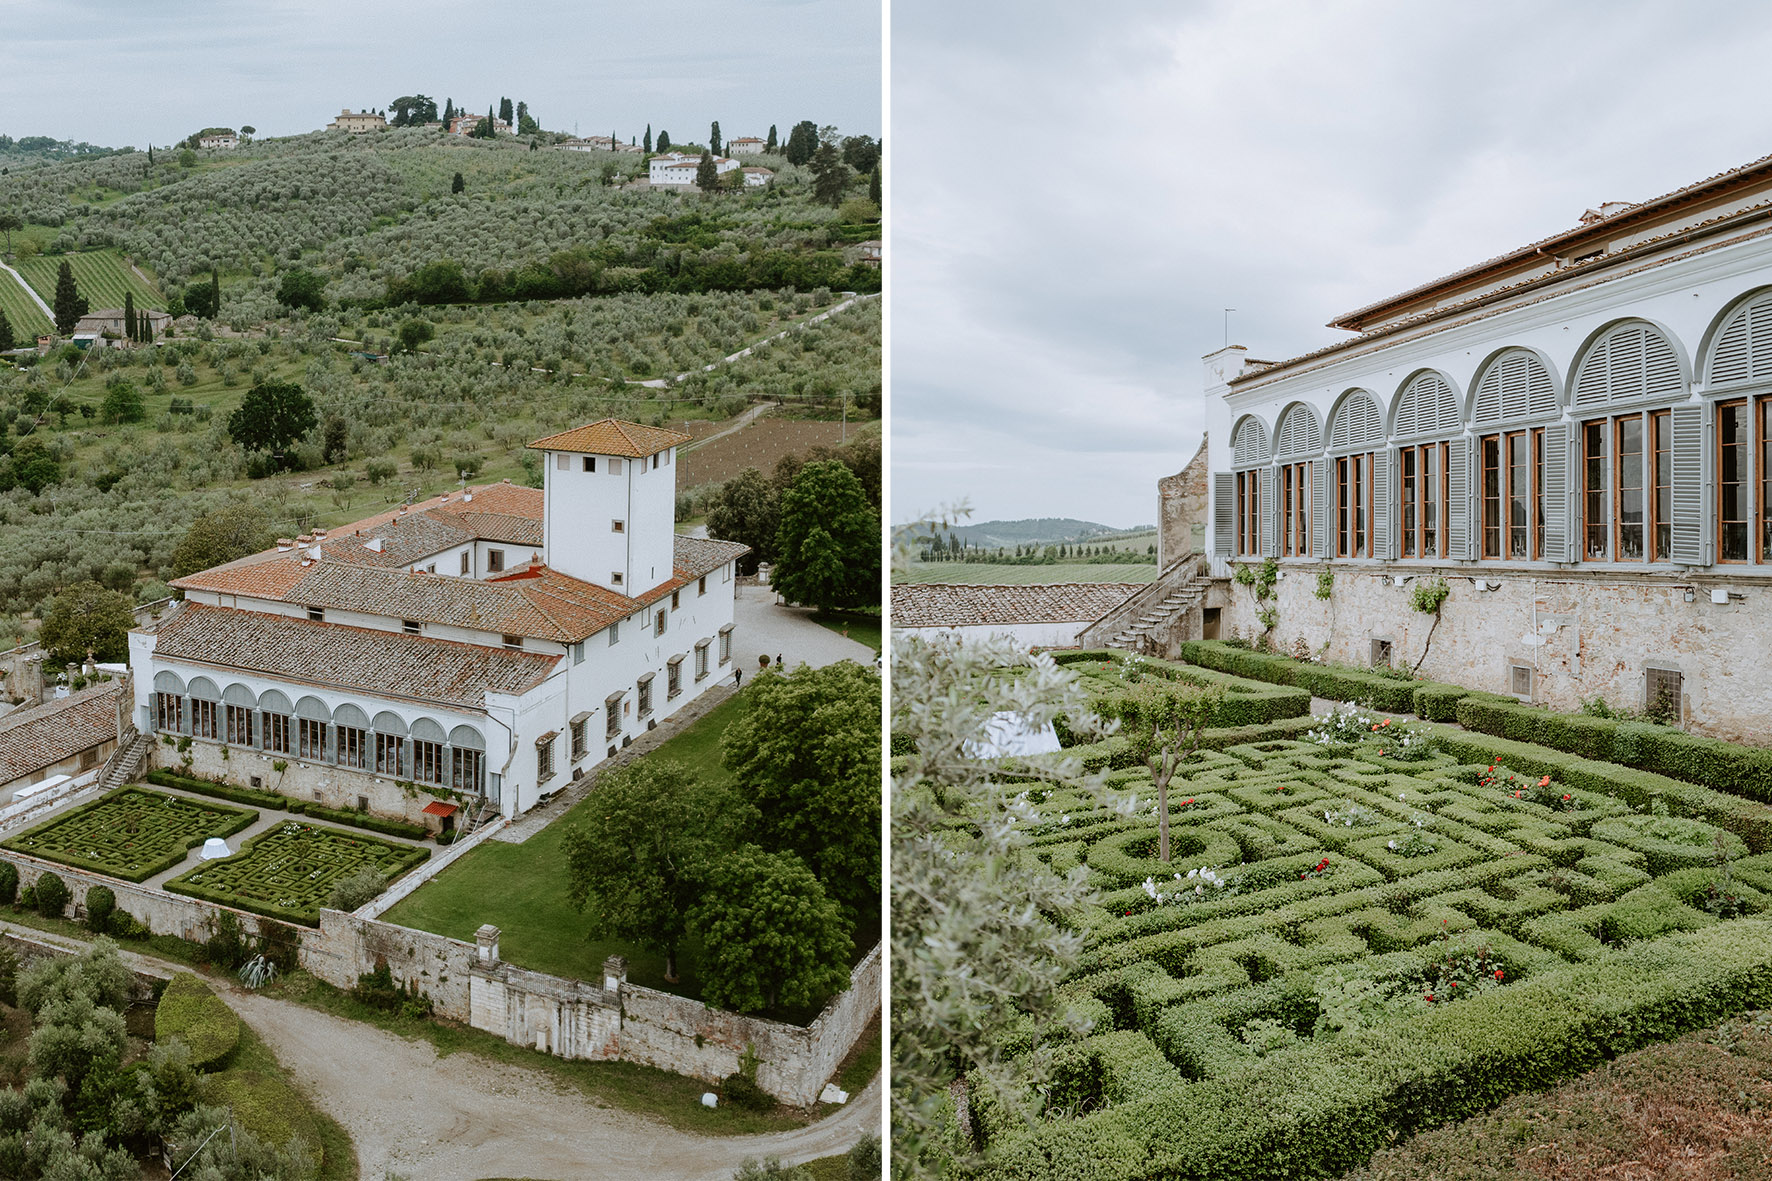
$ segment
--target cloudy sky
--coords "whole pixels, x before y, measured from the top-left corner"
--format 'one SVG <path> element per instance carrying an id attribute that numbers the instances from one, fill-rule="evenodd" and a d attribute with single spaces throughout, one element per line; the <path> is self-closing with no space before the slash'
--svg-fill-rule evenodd
<path id="1" fill-rule="evenodd" d="M 262 137 L 319 129 L 343 107 L 383 109 L 397 96 L 419 93 L 481 111 L 504 95 L 527 103 L 546 129 L 638 137 L 648 122 L 679 140 L 703 140 L 715 118 L 726 136 L 764 134 L 773 122 L 784 137 L 792 123 L 805 119 L 878 136 L 882 122 L 881 0 L 541 0 L 434 0 L 406 5 L 326 0 L 150 0 L 0 0 L 0 134 L 43 135 L 113 146 L 171 142 L 207 125 L 254 125 Z"/>
<path id="2" fill-rule="evenodd" d="M 1757 3 L 1497 2 L 1458 5 L 1416 0 L 1232 0 L 1188 3 L 894 0 L 892 15 L 892 517 L 899 522 L 967 497 L 977 520 L 1064 515 L 1123 526 L 1155 520 L 1155 481 L 1191 458 L 1201 434 L 1201 356 L 1225 343 L 1223 308 L 1231 307 L 1230 338 L 1265 360 L 1296 355 L 1345 335 L 1322 326 L 1334 315 L 1573 225 L 1583 210 L 1608 199 L 1641 200 L 1772 152 L 1772 113 L 1759 90 L 1772 49 L 1772 6 Z"/>

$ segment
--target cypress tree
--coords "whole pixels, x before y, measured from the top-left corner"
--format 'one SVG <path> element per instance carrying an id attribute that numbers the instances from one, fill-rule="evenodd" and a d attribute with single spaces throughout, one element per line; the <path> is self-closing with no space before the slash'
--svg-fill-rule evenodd
<path id="1" fill-rule="evenodd" d="M 670 138 L 666 130 L 661 129 L 657 139 L 657 151 L 661 154 L 667 152 L 670 148 Z"/>
<path id="2" fill-rule="evenodd" d="M 446 131 L 453 120 L 456 114 L 453 104 L 452 98 L 446 99 L 446 103 L 442 120 L 444 125 Z"/>
<path id="3" fill-rule="evenodd" d="M 78 321 L 88 310 L 87 301 L 80 296 L 69 262 L 64 259 L 60 265 L 53 303 L 54 316 L 57 332 L 66 337 L 73 332 Z"/>
<path id="4" fill-rule="evenodd" d="M 715 120 L 711 125 L 709 141 L 709 149 L 713 156 L 720 156 L 722 152 L 722 142 L 719 122 Z"/>
<path id="5" fill-rule="evenodd" d="M 499 113 L 498 117 L 508 124 L 515 126 L 512 100 L 507 97 L 501 97 L 499 105 Z"/>
<path id="6" fill-rule="evenodd" d="M 769 129 L 764 150 L 766 153 L 775 154 L 778 148 L 777 130 L 776 126 L 772 124 Z"/>
<path id="7" fill-rule="evenodd" d="M 653 138 L 649 122 L 645 130 L 642 146 L 645 154 L 650 155 L 652 152 Z"/>
<path id="8" fill-rule="evenodd" d="M 137 342 L 138 338 L 135 309 L 132 292 L 126 292 L 124 311 L 124 318 L 126 338 L 132 342 Z"/>
<path id="9" fill-rule="evenodd" d="M 8 351 L 15 347 L 14 337 L 12 328 L 3 310 L 0 310 L 0 352 Z"/>
<path id="10" fill-rule="evenodd" d="M 454 175 L 451 185 L 451 192 L 455 194 L 463 193 L 465 186 L 465 182 L 462 173 L 458 171 Z"/>
<path id="11" fill-rule="evenodd" d="M 696 183 L 703 193 L 712 193 L 717 190 L 719 183 L 717 168 L 710 150 L 705 149 L 697 166 Z"/>
<path id="12" fill-rule="evenodd" d="M 882 180 L 880 167 L 877 163 L 874 169 L 869 175 L 868 199 L 877 207 L 882 206 Z"/>

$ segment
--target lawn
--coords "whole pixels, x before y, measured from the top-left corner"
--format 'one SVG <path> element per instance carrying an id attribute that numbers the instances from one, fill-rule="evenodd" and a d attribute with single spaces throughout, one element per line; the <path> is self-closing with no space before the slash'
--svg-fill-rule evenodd
<path id="1" fill-rule="evenodd" d="M 1246 1177 L 1341 1172 L 1402 1131 L 1466 1116 L 1525 1086 L 1586 1071 L 1604 1059 L 1772 1000 L 1772 842 L 1739 798 L 1658 779 L 1653 795 L 1632 770 L 1512 775 L 1480 738 L 1442 729 L 1369 719 L 1348 722 L 1333 741 L 1273 739 L 1198 755 L 1168 789 L 1173 860 L 1160 861 L 1149 772 L 1116 770 L 1109 782 L 1142 798 L 1144 811 L 1128 816 L 1078 789 L 1030 790 L 1039 819 L 1026 827 L 1036 855 L 1061 872 L 1081 866 L 1101 892 L 1096 906 L 1071 918 L 1090 937 L 1065 991 L 1095 1030 L 1057 1048 L 1050 1117 L 1031 1130 L 985 1108 L 1002 1175 L 1137 1180 L 1159 1175 Z M 1529 767 L 1558 753 L 1509 742 L 1506 755 Z M 1086 750 L 1126 768 L 1114 738 Z"/>
<path id="2" fill-rule="evenodd" d="M 882 650 L 881 614 L 877 609 L 873 611 L 833 611 L 828 614 L 822 612 L 814 613 L 811 617 L 812 621 L 829 630 L 872 648 L 877 653 Z"/>
<path id="3" fill-rule="evenodd" d="M 137 883 L 184 861 L 190 850 L 210 837 L 225 837 L 246 828 L 257 819 L 257 812 L 214 803 L 200 802 L 134 787 L 124 787 L 88 804 L 60 814 L 4 842 L 5 848 Z"/>
<path id="4" fill-rule="evenodd" d="M 1155 581 L 1159 570 L 1154 564 L 1134 563 L 1058 563 L 1047 565 L 1020 565 L 987 563 L 941 562 L 926 563 L 914 561 L 893 570 L 892 581 L 900 583 L 924 583 L 990 585 L 1026 585 L 1068 583 L 1110 583 L 1147 584 Z"/>
<path id="5" fill-rule="evenodd" d="M 429 856 L 428 849 L 378 840 L 359 833 L 290 820 L 250 839 L 236 855 L 197 866 L 164 885 L 169 892 L 193 896 L 293 922 L 315 925 L 335 883 L 367 867 L 375 868 L 390 882 Z"/>
<path id="6" fill-rule="evenodd" d="M 617 941 L 593 941 L 583 936 L 584 919 L 567 900 L 567 876 L 562 841 L 581 803 L 519 845 L 488 839 L 382 915 L 387 921 L 472 942 L 480 925 L 490 922 L 501 929 L 500 956 L 520 966 L 568 978 L 600 979 L 605 957 L 621 953 L 629 958 L 629 979 L 638 984 L 686 996 L 698 996 L 697 943 L 691 941 L 678 951 L 679 981 L 672 985 L 663 979 L 663 956 Z M 711 782 L 728 782 L 729 775 L 721 764 L 720 739 L 727 726 L 749 707 L 741 693 L 724 702 L 644 757 L 680 761 Z"/>

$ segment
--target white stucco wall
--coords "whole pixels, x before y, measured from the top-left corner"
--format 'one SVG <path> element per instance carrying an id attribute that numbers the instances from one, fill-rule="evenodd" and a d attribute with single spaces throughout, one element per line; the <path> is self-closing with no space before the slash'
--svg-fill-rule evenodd
<path id="1" fill-rule="evenodd" d="M 546 452 L 544 489 L 545 556 L 550 567 L 567 575 L 635 597 L 671 578 L 673 567 L 675 495 L 674 447 L 654 457 L 642 459 Z M 594 460 L 596 471 L 583 471 L 586 458 Z M 615 532 L 613 522 L 622 521 L 622 532 Z"/>

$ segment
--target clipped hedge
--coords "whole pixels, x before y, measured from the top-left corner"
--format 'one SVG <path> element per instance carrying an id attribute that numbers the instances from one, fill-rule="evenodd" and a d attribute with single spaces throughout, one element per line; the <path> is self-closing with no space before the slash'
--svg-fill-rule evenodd
<path id="1" fill-rule="evenodd" d="M 430 832 L 423 825 L 387 818 L 372 816 L 355 810 L 326 808 L 316 803 L 293 802 L 289 811 L 301 813 L 314 818 L 412 840 L 423 840 Z"/>
<path id="2" fill-rule="evenodd" d="M 242 787 L 179 774 L 163 769 L 149 770 L 144 777 L 149 783 L 276 811 L 289 810 L 295 801 L 274 792 Z"/>
<path id="3" fill-rule="evenodd" d="M 1673 727 L 1623 720 L 1553 712 L 1504 697 L 1473 695 L 1458 703 L 1455 719 L 1469 730 L 1564 751 L 1586 758 L 1629 766 L 1772 804 L 1772 748 L 1754 747 L 1687 733 Z"/>
<path id="4" fill-rule="evenodd" d="M 1591 961 L 1545 972 L 1519 983 L 1354 1035 L 1274 1053 L 1241 1074 L 1147 1091 L 1140 1080 L 1175 1074 L 1159 1050 L 1130 1039 L 1099 1039 L 1086 1069 L 1067 1071 L 1069 1087 L 1121 1101 L 1098 1114 L 997 1133 L 989 1144 L 985 1176 L 1001 1181 L 1150 1181 L 1189 1178 L 1229 1181 L 1336 1175 L 1358 1166 L 1397 1136 L 1473 1115 L 1516 1093 L 1544 1089 L 1628 1051 L 1772 1002 L 1772 922 L 1741 920 L 1602 952 Z"/>
<path id="5" fill-rule="evenodd" d="M 1390 713 L 1415 713 L 1430 720 L 1451 721 L 1449 699 L 1453 702 L 1471 691 L 1462 687 L 1441 683 L 1404 680 L 1350 668 L 1320 665 L 1277 654 L 1238 648 L 1220 641 L 1188 641 L 1179 645 L 1183 657 L 1189 663 L 1246 678 L 1299 687 L 1315 696 L 1337 701 L 1348 701 Z"/>
<path id="6" fill-rule="evenodd" d="M 185 862 L 191 849 L 201 846 L 209 837 L 227 837 L 246 829 L 259 818 L 257 812 L 204 804 L 127 785 L 90 802 L 60 814 L 0 843 L 2 847 L 41 859 L 131 882 L 140 882 Z M 164 812 L 164 824 L 157 822 L 155 812 Z M 206 822 L 203 813 L 213 814 Z"/>
<path id="7" fill-rule="evenodd" d="M 1310 729 L 1314 719 L 1307 715 L 1261 724 L 1206 729 L 1202 733 L 1201 750 L 1223 750 L 1233 746 L 1298 738 Z M 1145 767 L 1144 763 L 1134 752 L 1126 738 L 1115 735 L 1098 742 L 1068 747 L 1062 755 L 1079 759 L 1085 771 L 1121 770 Z"/>
<path id="8" fill-rule="evenodd" d="M 233 1010 L 196 976 L 183 971 L 172 978 L 161 997 L 155 1015 L 155 1041 L 164 1042 L 177 1036 L 190 1050 L 190 1066 L 200 1070 L 225 1058 L 236 1047 L 240 1034 L 240 1022 Z"/>
<path id="9" fill-rule="evenodd" d="M 1307 715 L 1310 711 L 1310 694 L 1302 689 L 1241 677 L 1203 666 L 1189 666 L 1146 656 L 1139 661 L 1145 677 L 1180 682 L 1222 691 L 1212 720 L 1215 727 L 1224 728 L 1263 724 L 1286 718 Z M 1084 673 L 1083 686 L 1091 694 L 1092 708 L 1101 713 L 1111 713 L 1109 703 L 1133 688 L 1129 683 L 1117 682 L 1109 675 Z M 1101 650 L 1079 650 L 1054 654 L 1055 663 L 1066 666 L 1087 663 L 1103 663 L 1122 668 L 1127 662 L 1126 653 Z"/>

